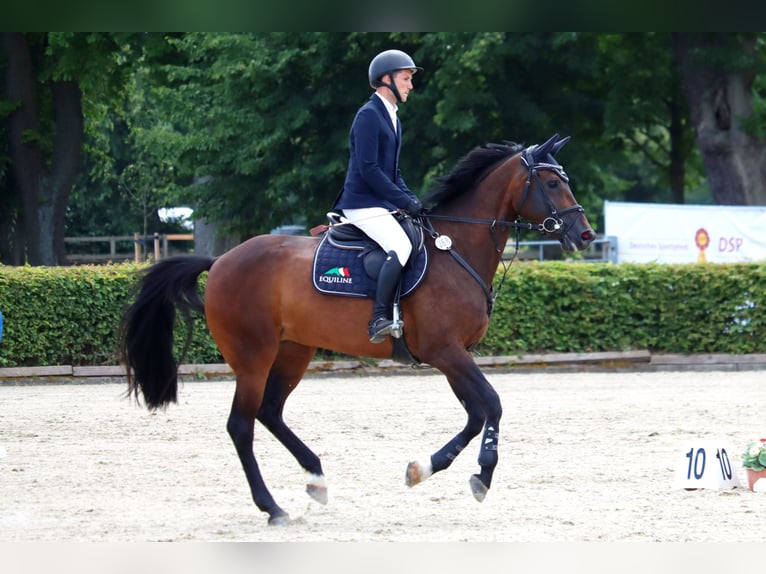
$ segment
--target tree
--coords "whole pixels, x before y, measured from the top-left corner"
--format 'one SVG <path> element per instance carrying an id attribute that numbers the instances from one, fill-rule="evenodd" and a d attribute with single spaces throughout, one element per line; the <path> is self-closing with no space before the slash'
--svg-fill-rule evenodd
<path id="1" fill-rule="evenodd" d="M 683 102 L 673 72 L 668 45 L 654 35 L 612 36 L 567 33 L 217 34 L 194 34 L 169 39 L 176 57 L 153 73 L 158 80 L 150 97 L 164 111 L 144 137 L 159 154 L 171 153 L 179 175 L 190 181 L 205 178 L 206 186 L 188 186 L 185 196 L 198 207 L 198 214 L 227 223 L 246 236 L 282 224 L 321 218 L 342 184 L 346 161 L 348 125 L 355 110 L 369 94 L 365 74 L 369 60 L 377 51 L 394 46 L 408 51 L 425 70 L 415 77 L 415 93 L 400 112 L 406 126 L 400 165 L 410 186 L 421 193 L 475 145 L 510 139 L 532 144 L 558 132 L 573 136 L 574 144 L 566 148 L 564 160 L 575 166 L 578 198 L 590 213 L 599 212 L 604 198 L 620 198 L 626 189 L 641 189 L 641 200 L 656 199 L 671 182 L 676 200 L 682 202 L 688 164 L 693 155 Z M 638 58 L 649 46 L 651 57 Z"/>
<path id="2" fill-rule="evenodd" d="M 685 202 L 690 189 L 699 192 L 703 158 L 716 202 L 762 202 L 763 157 L 766 75 L 759 74 L 766 35 L 675 34 L 650 34 L 540 33 L 444 33 L 225 33 L 119 34 L 69 33 L 3 34 L 1 70 L 5 77 L 6 97 L 0 104 L 0 236 L 0 261 L 51 265 L 62 261 L 64 221 L 74 230 L 102 229 L 103 234 L 128 233 L 141 226 L 151 230 L 157 208 L 189 204 L 199 216 L 243 238 L 285 224 L 311 225 L 324 218 L 343 182 L 348 154 L 348 130 L 355 111 L 371 95 L 365 74 L 372 55 L 393 46 L 409 52 L 425 70 L 415 76 L 415 92 L 399 112 L 405 125 L 401 168 L 410 187 L 421 194 L 471 148 L 492 141 L 542 142 L 555 132 L 574 137 L 559 157 L 571 173 L 577 197 L 594 220 L 605 198 Z M 694 127 L 702 156 L 692 145 Z"/>
<path id="3" fill-rule="evenodd" d="M 142 72 L 138 70 L 128 82 L 129 88 L 123 102 L 116 101 L 99 121 L 91 120 L 92 128 L 86 135 L 85 146 L 86 152 L 81 169 L 73 190 L 66 216 L 67 235 L 131 235 L 138 230 L 144 235 L 169 231 L 159 218 L 159 208 L 176 206 L 175 193 L 179 186 L 174 167 L 166 154 L 147 146 L 141 134 L 156 121 L 156 111 L 146 99 L 146 92 L 141 83 Z"/>
<path id="4" fill-rule="evenodd" d="M 702 175 L 694 165 L 694 160 L 698 155 L 694 142 L 694 135 L 678 73 L 674 65 L 670 34 L 666 33 L 598 34 L 603 66 L 602 81 L 606 88 L 605 135 L 630 158 L 625 167 L 635 175 L 631 178 L 628 171 L 623 171 L 623 177 L 632 182 L 631 188 L 626 190 L 627 199 L 645 201 L 653 199 L 684 203 L 687 186 L 700 187 Z"/>
<path id="5" fill-rule="evenodd" d="M 167 39 L 175 56 L 152 72 L 155 83 L 149 98 L 158 106 L 157 121 L 139 137 L 147 149 L 170 158 L 185 189 L 177 199 L 195 207 L 195 215 L 223 223 L 243 236 L 266 232 L 282 223 L 299 223 L 329 208 L 342 183 L 346 162 L 348 128 L 353 112 L 369 91 L 365 82 L 349 81 L 349 70 L 366 70 L 368 49 L 361 49 L 358 44 L 374 42 L 374 36 L 312 33 L 211 34 L 193 33 Z"/>
<path id="6" fill-rule="evenodd" d="M 16 264 L 22 261 L 22 257 L 17 248 L 23 241 L 23 229 L 17 224 L 20 211 L 17 197 L 11 193 L 10 168 L 10 156 L 8 150 L 8 140 L 5 122 L 0 122 L 0 263 L 7 263 Z M 8 103 L 0 100 L 0 118 L 4 118 L 14 107 Z"/>
<path id="7" fill-rule="evenodd" d="M 76 173 L 83 136 L 83 124 L 80 87 L 76 81 L 51 78 L 48 88 L 49 103 L 41 100 L 36 79 L 40 72 L 35 65 L 44 56 L 45 46 L 42 37 L 28 37 L 20 33 L 3 33 L 3 43 L 7 65 L 7 98 L 18 106 L 9 116 L 8 131 L 14 179 L 19 193 L 27 255 L 30 263 L 54 265 L 63 258 L 63 213 Z M 51 109 L 54 125 L 44 125 L 40 115 L 47 103 Z M 52 128 L 52 135 L 43 132 Z"/>
<path id="8" fill-rule="evenodd" d="M 757 132 L 752 122 L 755 108 L 753 88 L 758 75 L 766 70 L 762 50 L 763 35 L 720 33 L 674 33 L 673 47 L 682 78 L 684 90 L 715 203 L 733 205 L 766 205 L 766 139 Z"/>
<path id="9" fill-rule="evenodd" d="M 572 136 L 573 143 L 565 148 L 560 158 L 571 170 L 578 199 L 590 214 L 598 213 L 604 189 L 612 190 L 609 179 L 612 169 L 621 159 L 603 144 L 605 87 L 600 79 L 602 58 L 595 36 L 571 33 L 438 33 L 425 35 L 421 51 L 427 64 L 422 95 L 417 89 L 413 103 L 423 122 L 414 144 L 425 153 L 425 162 L 429 167 L 425 180 L 426 185 L 447 170 L 472 147 L 493 141 L 510 140 L 528 145 L 544 141 L 555 133 Z"/>
<path id="10" fill-rule="evenodd" d="M 2 49 L 5 57 L 6 97 L 12 108 L 7 114 L 7 131 L 13 183 L 5 187 L 12 192 L 16 218 L 10 221 L 16 226 L 16 233 L 6 233 L 6 237 L 19 242 L 10 252 L 32 265 L 54 265 L 64 263 L 64 224 L 66 207 L 79 169 L 85 130 L 85 118 L 100 114 L 119 91 L 126 76 L 127 64 L 130 60 L 124 48 L 125 35 L 111 34 L 42 33 L 8 33 L 2 33 Z M 6 216 L 4 222 L 7 227 L 10 219 Z"/>

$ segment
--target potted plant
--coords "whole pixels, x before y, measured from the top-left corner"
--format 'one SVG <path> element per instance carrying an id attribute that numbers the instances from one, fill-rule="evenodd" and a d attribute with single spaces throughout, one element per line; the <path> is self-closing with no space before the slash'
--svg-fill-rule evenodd
<path id="1" fill-rule="evenodd" d="M 762 438 L 757 441 L 753 441 L 749 443 L 742 454 L 742 462 L 743 466 L 746 470 L 749 488 L 753 491 L 756 482 L 760 479 L 766 479 L 766 438 Z M 766 488 L 760 489 L 758 490 L 766 490 Z"/>

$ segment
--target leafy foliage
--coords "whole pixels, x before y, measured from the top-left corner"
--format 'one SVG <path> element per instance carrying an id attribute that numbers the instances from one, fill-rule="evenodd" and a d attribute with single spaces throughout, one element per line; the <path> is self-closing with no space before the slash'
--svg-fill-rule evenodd
<path id="1" fill-rule="evenodd" d="M 761 439 L 758 441 L 753 441 L 748 444 L 741 456 L 743 467 L 751 469 L 755 471 L 760 471 L 766 469 L 766 439 Z"/>
<path id="2" fill-rule="evenodd" d="M 147 149 L 162 150 L 175 164 L 178 177 L 189 183 L 181 195 L 186 203 L 194 205 L 199 215 L 221 222 L 245 235 L 265 232 L 282 223 L 301 223 L 306 214 L 328 209 L 341 183 L 346 163 L 341 134 L 353 114 L 336 95 L 347 73 L 347 62 L 355 53 L 338 42 L 336 36 L 325 34 L 275 34 L 189 34 L 169 40 L 176 56 L 175 60 L 159 67 L 165 81 L 153 87 L 149 98 L 164 112 L 162 120 L 146 129 L 139 137 Z"/>
<path id="3" fill-rule="evenodd" d="M 319 222 L 343 183 L 348 151 L 348 130 L 356 110 L 371 94 L 365 75 L 371 56 L 393 45 L 409 52 L 425 71 L 415 76 L 415 92 L 399 112 L 405 125 L 401 169 L 410 187 L 422 194 L 470 148 L 492 141 L 539 142 L 556 132 L 573 136 L 575 143 L 564 153 L 578 184 L 578 198 L 590 213 L 600 213 L 603 199 L 617 199 L 640 182 L 641 200 L 661 195 L 666 175 L 653 176 L 658 167 L 634 149 L 614 143 L 628 140 L 638 130 L 662 129 L 666 122 L 661 114 L 617 115 L 616 110 L 661 110 L 666 107 L 657 83 L 638 82 L 615 90 L 616 81 L 642 52 L 663 53 L 670 76 L 669 56 L 655 36 L 639 35 L 619 51 L 600 34 L 510 33 L 345 33 L 189 33 L 164 36 L 165 46 L 154 50 L 136 72 L 136 104 L 127 111 L 136 158 L 130 163 L 138 173 L 155 174 L 160 164 L 172 167 L 153 180 L 160 197 L 195 207 L 198 216 L 203 216 L 244 237 L 284 224 Z M 642 62 L 640 70 L 646 77 L 654 77 L 656 62 Z M 615 71 L 605 78 L 603 69 Z"/>
<path id="4" fill-rule="evenodd" d="M 572 177 L 578 199 L 590 214 L 597 230 L 604 200 L 711 202 L 711 198 L 683 98 L 667 34 L 463 32 L 409 33 L 47 33 L 29 34 L 30 42 L 40 48 L 41 126 L 31 137 L 49 149 L 53 127 L 45 81 L 74 78 L 82 85 L 87 149 L 67 215 L 67 235 L 129 234 L 136 230 L 155 231 L 157 208 L 184 205 L 242 238 L 285 224 L 311 225 L 321 221 L 343 183 L 348 153 L 348 132 L 354 114 L 371 92 L 365 73 L 372 55 L 391 46 L 408 51 L 425 70 L 414 77 L 415 91 L 398 112 L 404 124 L 401 169 L 407 184 L 421 196 L 471 148 L 489 142 L 538 143 L 556 132 L 574 137 L 560 157 Z M 6 230 L 20 217 L 7 172 L 7 151 L 0 144 L 0 257 L 5 257 Z M 746 122 L 755 137 L 762 132 L 764 73 L 754 67 L 753 117 Z M 724 59 L 724 66 L 751 66 L 754 58 L 763 62 L 764 34 L 756 35 L 752 53 Z M 15 103 L 0 100 L 0 117 L 12 113 Z"/>

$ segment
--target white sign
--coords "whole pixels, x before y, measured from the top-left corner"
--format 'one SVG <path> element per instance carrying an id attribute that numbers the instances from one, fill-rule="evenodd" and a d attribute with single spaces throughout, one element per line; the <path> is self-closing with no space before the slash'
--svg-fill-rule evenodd
<path id="1" fill-rule="evenodd" d="M 736 468 L 733 467 L 727 449 L 717 442 L 698 442 L 688 444 L 681 449 L 678 456 L 673 486 L 677 489 L 687 489 L 691 490 L 703 488 L 718 490 L 739 487 L 740 483 Z"/>
<path id="2" fill-rule="evenodd" d="M 724 263 L 762 261 L 766 260 L 766 206 L 720 206 L 610 202 L 606 200 L 604 209 L 605 223 L 605 235 L 617 237 L 617 262 L 651 263 L 684 263 L 705 262 Z"/>

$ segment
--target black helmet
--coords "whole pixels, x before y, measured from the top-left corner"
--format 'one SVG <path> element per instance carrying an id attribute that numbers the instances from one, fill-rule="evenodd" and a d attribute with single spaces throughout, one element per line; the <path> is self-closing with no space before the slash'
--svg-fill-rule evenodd
<path id="1" fill-rule="evenodd" d="M 397 70 L 408 69 L 423 71 L 423 68 L 416 65 L 410 56 L 402 51 L 393 49 L 384 51 L 375 56 L 369 65 L 368 76 L 370 87 L 375 88 L 384 85 L 380 80 L 384 75 L 389 74 Z"/>

